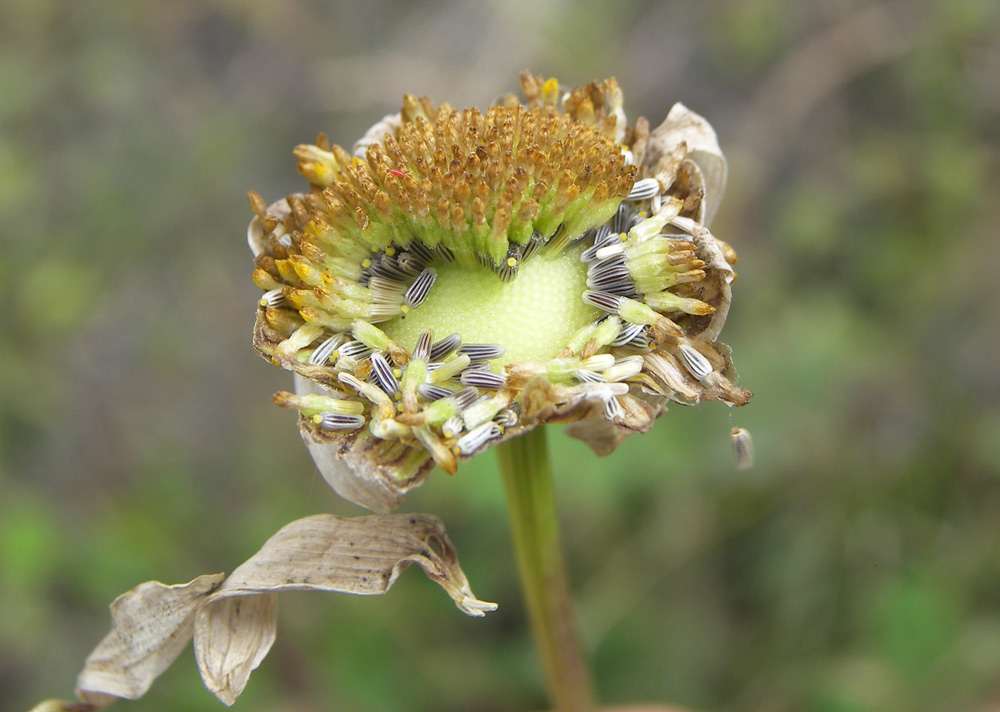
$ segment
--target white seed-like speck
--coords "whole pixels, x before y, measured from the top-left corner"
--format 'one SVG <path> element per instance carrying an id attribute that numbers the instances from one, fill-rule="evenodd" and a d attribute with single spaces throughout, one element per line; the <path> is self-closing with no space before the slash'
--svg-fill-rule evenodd
<path id="1" fill-rule="evenodd" d="M 622 298 L 616 295 L 598 291 L 587 290 L 583 292 L 582 297 L 585 303 L 608 312 L 616 313 L 621 303 Z"/>
<path id="2" fill-rule="evenodd" d="M 506 385 L 506 376 L 501 373 L 494 373 L 488 370 L 474 369 L 469 368 L 463 371 L 459 379 L 463 385 L 494 390 L 502 388 Z"/>
<path id="3" fill-rule="evenodd" d="M 346 337 L 342 334 L 335 334 L 324 341 L 311 353 L 307 362 L 311 365 L 321 366 L 326 364 L 333 353 L 344 342 Z"/>
<path id="4" fill-rule="evenodd" d="M 617 398 L 613 397 L 604 399 L 604 415 L 606 420 L 613 422 L 621 422 L 625 417 L 624 410 Z"/>
<path id="5" fill-rule="evenodd" d="M 618 347 L 623 346 L 631 342 L 639 336 L 643 331 L 645 327 L 639 324 L 626 323 L 617 337 L 609 344 L 613 347 Z"/>
<path id="6" fill-rule="evenodd" d="M 627 268 L 623 265 L 617 265 L 603 270 L 599 273 L 588 276 L 587 286 L 594 290 L 622 296 L 630 296 L 636 293 L 636 286 Z"/>
<path id="7" fill-rule="evenodd" d="M 446 420 L 444 424 L 441 427 L 442 436 L 446 438 L 453 438 L 460 434 L 464 428 L 464 423 L 461 417 L 457 416 L 452 416 Z"/>
<path id="8" fill-rule="evenodd" d="M 277 307 L 287 305 L 287 301 L 283 293 L 283 288 L 277 288 L 265 292 L 260 298 L 259 302 L 262 306 L 269 307 Z"/>
<path id="9" fill-rule="evenodd" d="M 392 368 L 381 352 L 373 352 L 370 358 L 372 366 L 372 371 L 380 387 L 391 396 L 399 391 L 399 384 L 397 379 L 393 373 Z"/>
<path id="10" fill-rule="evenodd" d="M 616 362 L 615 355 L 608 353 L 594 355 L 586 359 L 581 362 L 581 367 L 586 370 L 601 372 L 610 367 Z"/>
<path id="11" fill-rule="evenodd" d="M 705 356 L 692 347 L 685 344 L 679 344 L 678 347 L 683 362 L 688 371 L 700 381 L 712 373 L 713 369 L 711 364 Z"/>
<path id="12" fill-rule="evenodd" d="M 446 246 L 442 244 L 438 244 L 434 249 L 438 256 L 450 263 L 454 261 L 455 257 L 451 249 Z"/>
<path id="13" fill-rule="evenodd" d="M 524 247 L 522 254 L 522 260 L 526 259 L 536 253 L 544 244 L 544 239 L 540 232 L 534 232 L 529 240 Z"/>
<path id="14" fill-rule="evenodd" d="M 469 456 L 475 453 L 481 448 L 490 440 L 497 438 L 502 434 L 500 428 L 496 422 L 490 421 L 475 428 L 457 441 L 456 446 L 460 453 L 464 456 Z"/>
<path id="15" fill-rule="evenodd" d="M 458 354 L 467 354 L 473 362 L 478 361 L 486 361 L 502 357 L 505 353 L 503 345 L 497 344 L 470 344 L 462 344 L 458 349 Z"/>
<path id="16" fill-rule="evenodd" d="M 627 394 L 629 389 L 628 384 L 622 383 L 583 383 L 566 389 L 568 394 L 582 396 L 588 398 L 597 398 L 603 400 L 612 397 L 622 396 Z"/>
<path id="17" fill-rule="evenodd" d="M 433 401 L 454 395 L 454 391 L 445 387 L 426 383 L 417 384 L 417 393 L 423 398 L 429 401 Z"/>
<path id="18" fill-rule="evenodd" d="M 475 403 L 479 396 L 478 391 L 473 387 L 466 387 L 452 394 L 453 397 L 460 410 L 466 409 Z"/>
<path id="19" fill-rule="evenodd" d="M 422 260 L 411 251 L 405 251 L 398 256 L 397 261 L 400 269 L 410 276 L 417 276 L 426 266 L 426 262 Z"/>
<path id="20" fill-rule="evenodd" d="M 433 383 L 442 383 L 456 377 L 468 367 L 471 363 L 471 359 L 465 355 L 459 355 L 446 362 L 432 362 L 428 363 L 428 371 L 429 381 Z"/>
<path id="21" fill-rule="evenodd" d="M 733 427 L 730 436 L 734 465 L 738 470 L 746 470 L 753 467 L 754 459 L 754 450 L 752 438 L 750 434 L 746 429 L 738 427 Z"/>
<path id="22" fill-rule="evenodd" d="M 433 268 L 428 268 L 423 269 L 404 294 L 404 303 L 409 307 L 414 308 L 418 306 L 424 301 L 428 294 L 436 279 L 437 273 Z"/>
<path id="23" fill-rule="evenodd" d="M 690 218 L 677 216 L 670 221 L 670 224 L 675 226 L 687 233 L 693 236 L 699 228 L 699 224 Z"/>
<path id="24" fill-rule="evenodd" d="M 430 349 L 429 360 L 439 362 L 459 348 L 461 344 L 461 338 L 459 334 L 454 333 L 434 343 Z"/>
<path id="25" fill-rule="evenodd" d="M 638 181 L 634 184 L 631 191 L 625 199 L 628 201 L 639 201 L 649 199 L 656 195 L 660 192 L 660 182 L 655 178 L 646 178 Z"/>
<path id="26" fill-rule="evenodd" d="M 622 381 L 637 375 L 642 371 L 644 364 L 644 360 L 642 356 L 629 356 L 618 361 L 612 366 L 605 370 L 603 374 L 608 381 L 615 382 Z"/>
<path id="27" fill-rule="evenodd" d="M 593 383 L 604 383 L 609 380 L 602 374 L 595 371 L 584 369 L 578 369 L 575 373 L 576 377 L 582 382 Z"/>
<path id="28" fill-rule="evenodd" d="M 369 279 L 368 286 L 372 291 L 375 298 L 381 297 L 387 299 L 391 296 L 401 297 L 406 292 L 407 286 L 405 282 L 389 279 L 382 276 L 374 275 Z"/>
<path id="29" fill-rule="evenodd" d="M 604 274 L 615 271 L 621 268 L 625 267 L 626 262 L 622 252 L 613 250 L 611 254 L 591 264 L 588 268 L 588 276 L 593 277 L 598 277 Z M 618 245 L 610 245 L 600 249 L 614 249 Z"/>
<path id="30" fill-rule="evenodd" d="M 625 248 L 624 243 L 619 242 L 600 247 L 595 253 L 595 256 L 598 261 L 602 261 L 619 254 L 623 254 Z"/>
<path id="31" fill-rule="evenodd" d="M 434 252 L 421 242 L 412 239 L 411 242 L 407 245 L 406 250 L 425 265 L 434 259 Z"/>
<path id="32" fill-rule="evenodd" d="M 431 342 L 434 333 L 429 329 L 424 329 L 418 336 L 411 358 L 426 361 L 430 358 Z"/>
<path id="33" fill-rule="evenodd" d="M 372 349 L 360 341 L 353 340 L 345 343 L 339 347 L 338 351 L 341 358 L 355 359 L 360 360 L 366 357 L 371 353 Z"/>
<path id="34" fill-rule="evenodd" d="M 649 335 L 649 329 L 643 329 L 637 336 L 628 343 L 631 348 L 648 350 L 648 349 L 652 348 L 652 342 Z"/>
<path id="35" fill-rule="evenodd" d="M 505 400 L 498 396 L 484 395 L 463 410 L 462 415 L 466 428 L 471 431 L 482 424 L 493 419 L 499 411 L 506 407 Z"/>
<path id="36" fill-rule="evenodd" d="M 339 431 L 356 430 L 364 425 L 365 421 L 364 417 L 357 415 L 353 415 L 330 412 L 321 414 L 319 426 L 322 430 Z"/>
<path id="37" fill-rule="evenodd" d="M 518 413 L 511 409 L 503 409 L 494 417 L 493 421 L 498 424 L 502 428 L 510 428 L 517 425 L 519 418 Z"/>
<path id="38" fill-rule="evenodd" d="M 410 275 L 405 270 L 401 268 L 393 257 L 383 256 L 378 261 L 373 263 L 370 269 L 372 275 L 393 282 L 404 284 L 410 279 Z"/>

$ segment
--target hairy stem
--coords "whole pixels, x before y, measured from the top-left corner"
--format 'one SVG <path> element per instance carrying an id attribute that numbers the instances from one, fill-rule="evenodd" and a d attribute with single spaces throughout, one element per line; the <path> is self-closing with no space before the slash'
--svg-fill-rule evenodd
<path id="1" fill-rule="evenodd" d="M 522 588 L 537 649 L 545 669 L 550 696 L 556 712 L 593 712 L 595 707 L 592 685 L 577 633 L 559 532 L 545 428 L 537 427 L 526 434 L 495 447 L 507 499 L 507 507 Z"/>

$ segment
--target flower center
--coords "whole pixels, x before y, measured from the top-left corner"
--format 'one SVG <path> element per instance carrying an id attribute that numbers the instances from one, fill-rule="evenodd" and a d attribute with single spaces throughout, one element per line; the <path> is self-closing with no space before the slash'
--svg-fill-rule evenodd
<path id="1" fill-rule="evenodd" d="M 544 362 L 556 356 L 575 332 L 598 318 L 602 312 L 584 302 L 580 296 L 587 288 L 587 266 L 579 258 L 584 246 L 565 249 L 555 254 L 537 254 L 523 263 L 516 279 L 504 284 L 491 269 L 447 263 L 435 265 L 438 275 L 433 288 L 419 307 L 380 326 L 398 344 L 413 344 L 423 329 L 432 329 L 437 340 L 455 332 L 460 334 L 464 343 L 494 343 L 504 346 L 504 356 L 493 363 L 500 366 L 517 362 Z"/>

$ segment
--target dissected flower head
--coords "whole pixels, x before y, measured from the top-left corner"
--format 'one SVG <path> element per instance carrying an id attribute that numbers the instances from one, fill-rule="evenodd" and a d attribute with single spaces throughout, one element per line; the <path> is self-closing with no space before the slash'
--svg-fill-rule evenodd
<path id="1" fill-rule="evenodd" d="M 524 102 L 511 95 L 487 110 L 456 110 L 407 95 L 401 111 L 380 121 L 348 152 L 324 138 L 294 150 L 310 189 L 268 206 L 255 192 L 248 238 L 255 255 L 254 281 L 262 290 L 254 341 L 259 354 L 297 374 L 297 393 L 277 393 L 276 403 L 300 411 L 300 428 L 322 473 L 342 496 L 378 511 L 387 511 L 436 464 L 453 474 L 459 462 L 500 441 L 546 422 L 575 423 L 568 431 L 605 455 L 630 433 L 647 430 L 669 401 L 688 404 L 707 399 L 743 406 L 751 395 L 737 386 L 728 348 L 716 341 L 728 313 L 735 252 L 706 229 L 724 186 L 725 163 L 709 123 L 678 104 L 655 131 L 642 119 L 627 126 L 619 85 L 612 79 L 571 90 L 524 73 L 521 79 Z"/>

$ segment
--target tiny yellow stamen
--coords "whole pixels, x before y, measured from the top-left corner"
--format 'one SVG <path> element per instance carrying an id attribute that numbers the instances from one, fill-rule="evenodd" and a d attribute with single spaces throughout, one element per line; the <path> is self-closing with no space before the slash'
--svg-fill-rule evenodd
<path id="1" fill-rule="evenodd" d="M 544 82 L 541 92 L 542 101 L 547 104 L 555 104 L 558 97 L 558 92 L 559 86 L 558 81 L 554 78 L 550 78 Z"/>

